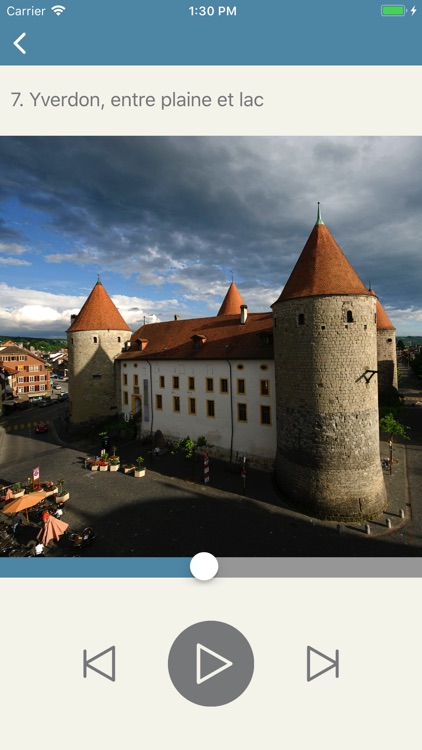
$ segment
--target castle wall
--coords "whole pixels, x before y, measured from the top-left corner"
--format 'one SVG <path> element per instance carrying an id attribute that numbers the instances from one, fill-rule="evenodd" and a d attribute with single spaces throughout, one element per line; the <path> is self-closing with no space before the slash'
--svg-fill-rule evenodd
<path id="1" fill-rule="evenodd" d="M 285 496 L 316 515 L 334 518 L 368 517 L 382 511 L 387 504 L 379 453 L 377 376 L 366 371 L 377 369 L 376 320 L 376 299 L 368 296 L 346 296 L 336 295 L 287 300 L 274 304 L 275 373 L 277 394 L 277 442 L 276 473 L 277 481 Z"/>
<path id="2" fill-rule="evenodd" d="M 121 353 L 124 343 L 128 337 L 127 330 L 118 331 L 102 330 L 100 331 L 73 331 L 68 334 L 69 384 L 69 396 L 70 404 L 69 411 L 70 423 L 74 425 L 89 420 L 110 417 L 117 413 L 117 403 L 115 387 L 114 358 Z"/>
<path id="3" fill-rule="evenodd" d="M 391 392 L 393 388 L 398 389 L 397 359 L 396 354 L 396 338 L 394 329 L 381 329 L 377 331 L 377 346 L 378 368 L 378 389 L 380 394 Z"/>

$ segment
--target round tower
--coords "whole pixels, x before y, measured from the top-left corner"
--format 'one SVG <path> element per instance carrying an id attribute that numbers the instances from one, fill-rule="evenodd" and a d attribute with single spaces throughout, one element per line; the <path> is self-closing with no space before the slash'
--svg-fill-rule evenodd
<path id="1" fill-rule="evenodd" d="M 398 381 L 395 328 L 391 322 L 386 312 L 377 298 L 377 348 L 378 370 L 378 391 L 380 396 L 393 392 L 398 389 Z"/>
<path id="2" fill-rule="evenodd" d="M 318 203 L 317 222 L 280 296 L 273 306 L 274 326 L 277 432 L 276 477 L 279 487 L 287 498 L 316 516 L 337 519 L 370 518 L 386 509 L 387 500 L 380 460 L 378 415 L 377 366 L 376 299 L 361 281 L 322 221 Z"/>
<path id="3" fill-rule="evenodd" d="M 130 330 L 98 278 L 97 282 L 77 316 L 72 316 L 72 323 L 67 331 L 68 347 L 69 381 L 69 395 L 70 403 L 69 416 L 70 424 L 74 425 L 89 420 L 113 416 L 117 411 L 117 403 L 115 389 L 114 359 L 121 352 L 125 342 L 132 335 Z"/>

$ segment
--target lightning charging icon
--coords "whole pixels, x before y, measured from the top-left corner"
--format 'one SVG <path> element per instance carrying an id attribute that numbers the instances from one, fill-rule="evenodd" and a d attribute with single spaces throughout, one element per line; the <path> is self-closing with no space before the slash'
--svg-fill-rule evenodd
<path id="1" fill-rule="evenodd" d="M 412 16 L 416 13 L 416 9 L 417 10 L 415 6 L 413 6 L 410 12 L 411 12 Z"/>

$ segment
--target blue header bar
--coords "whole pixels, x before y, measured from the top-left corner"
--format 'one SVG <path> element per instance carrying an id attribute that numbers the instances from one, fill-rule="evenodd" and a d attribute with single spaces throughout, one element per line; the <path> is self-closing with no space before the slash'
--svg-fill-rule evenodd
<path id="1" fill-rule="evenodd" d="M 135 0 L 120 3 L 101 0 L 64 0 L 60 5 L 53 2 L 46 5 L 10 4 L 6 1 L 1 6 L 0 41 L 0 65 L 318 65 L 420 65 L 422 60 L 421 28 L 422 10 L 417 4 L 393 5 L 371 0 L 356 0 L 340 3 L 336 0 L 303 0 L 299 2 L 280 0 L 234 0 L 196 4 L 191 0 L 162 0 L 149 3 Z"/>

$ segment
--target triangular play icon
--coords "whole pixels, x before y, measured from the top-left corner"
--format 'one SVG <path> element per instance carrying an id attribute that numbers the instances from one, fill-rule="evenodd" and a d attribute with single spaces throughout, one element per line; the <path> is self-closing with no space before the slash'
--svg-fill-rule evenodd
<path id="1" fill-rule="evenodd" d="M 233 663 L 224 657 L 201 644 L 197 642 L 196 653 L 196 683 L 199 685 L 227 669 L 233 665 Z M 222 666 L 214 668 L 217 662 Z"/>
<path id="2" fill-rule="evenodd" d="M 335 659 L 319 651 L 312 647 L 308 646 L 307 649 L 307 680 L 308 682 L 313 680 L 327 672 L 335 668 L 335 675 L 337 679 L 339 676 L 339 651 L 335 650 Z M 312 653 L 314 655 L 312 659 L 311 658 Z M 319 671 L 315 671 L 317 667 Z M 329 666 L 326 665 L 328 661 Z M 318 667 L 315 666 L 317 662 Z M 324 665 L 322 669 L 320 667 Z"/>

